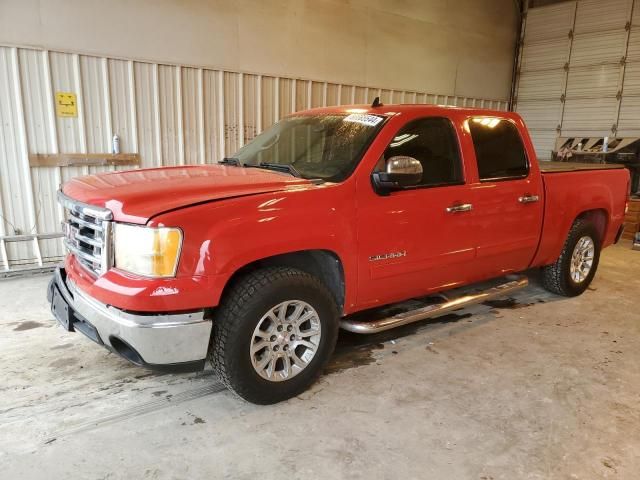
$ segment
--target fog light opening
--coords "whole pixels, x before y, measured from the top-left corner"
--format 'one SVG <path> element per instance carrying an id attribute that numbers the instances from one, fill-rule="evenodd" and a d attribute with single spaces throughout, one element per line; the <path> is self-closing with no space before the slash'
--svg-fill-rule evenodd
<path id="1" fill-rule="evenodd" d="M 144 361 L 138 352 L 125 342 L 118 337 L 110 336 L 109 340 L 112 347 L 118 354 L 127 360 L 136 365 L 140 366 L 144 365 Z"/>

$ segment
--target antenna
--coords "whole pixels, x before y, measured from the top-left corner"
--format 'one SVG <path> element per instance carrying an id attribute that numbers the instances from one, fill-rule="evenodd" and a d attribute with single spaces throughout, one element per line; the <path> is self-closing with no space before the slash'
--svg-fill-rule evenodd
<path id="1" fill-rule="evenodd" d="M 384 105 L 380 102 L 380 98 L 376 96 L 371 106 L 371 108 L 374 108 L 383 106 Z"/>

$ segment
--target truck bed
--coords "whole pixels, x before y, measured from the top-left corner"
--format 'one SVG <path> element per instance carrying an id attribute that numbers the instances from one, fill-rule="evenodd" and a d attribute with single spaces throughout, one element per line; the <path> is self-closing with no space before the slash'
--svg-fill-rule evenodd
<path id="1" fill-rule="evenodd" d="M 625 168 L 624 165 L 607 163 L 606 164 L 598 163 L 558 162 L 560 161 L 540 161 L 539 166 L 542 173 L 556 173 L 577 171 L 598 170 L 604 170 Z"/>

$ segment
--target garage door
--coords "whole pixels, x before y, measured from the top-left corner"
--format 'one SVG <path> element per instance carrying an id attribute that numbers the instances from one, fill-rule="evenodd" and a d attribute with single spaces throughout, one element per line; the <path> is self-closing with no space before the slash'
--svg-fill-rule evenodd
<path id="1" fill-rule="evenodd" d="M 575 17 L 576 2 L 567 3 L 529 10 L 523 27 L 524 35 L 519 65 L 518 87 L 516 101 L 516 109 L 524 118 L 530 130 L 538 158 L 549 158 L 562 123 L 563 105 L 562 99 L 566 89 L 567 70 L 571 49 L 571 34 Z"/>
<path id="2" fill-rule="evenodd" d="M 523 26 L 524 32 L 518 70 L 516 110 L 521 113 L 530 128 L 538 156 L 542 159 L 549 159 L 557 137 L 581 137 L 628 136 L 640 131 L 640 35 L 640 0 L 635 0 L 638 5 L 634 12 L 634 0 L 578 0 L 529 10 Z"/>

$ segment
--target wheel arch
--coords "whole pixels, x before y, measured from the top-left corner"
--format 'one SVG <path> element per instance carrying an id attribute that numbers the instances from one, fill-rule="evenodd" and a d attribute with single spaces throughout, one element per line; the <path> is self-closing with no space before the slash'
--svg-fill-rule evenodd
<path id="1" fill-rule="evenodd" d="M 531 266 L 546 266 L 554 263 L 560 255 L 567 237 L 576 221 L 582 219 L 592 223 L 598 232 L 598 239 L 603 249 L 606 245 L 607 236 L 611 220 L 610 212 L 606 208 L 599 206 L 594 206 L 578 212 L 559 212 L 549 215 L 545 219 L 541 235 L 541 244 Z"/>
<path id="2" fill-rule="evenodd" d="M 318 249 L 303 250 L 278 254 L 254 260 L 236 269 L 225 284 L 221 294 L 222 299 L 228 290 L 238 279 L 255 270 L 266 267 L 285 266 L 298 269 L 313 275 L 321 280 L 329 290 L 334 298 L 340 312 L 344 311 L 345 299 L 345 280 L 344 265 L 339 255 L 330 250 Z"/>
<path id="3" fill-rule="evenodd" d="M 583 219 L 592 223 L 598 231 L 601 244 L 604 243 L 608 225 L 610 221 L 609 214 L 606 209 L 600 208 L 586 210 L 577 215 L 572 224 L 577 220 Z"/>

